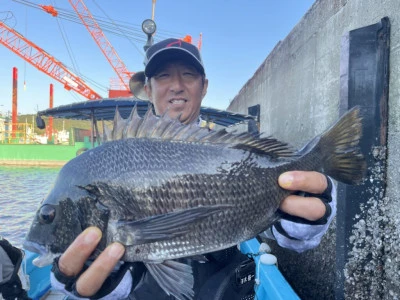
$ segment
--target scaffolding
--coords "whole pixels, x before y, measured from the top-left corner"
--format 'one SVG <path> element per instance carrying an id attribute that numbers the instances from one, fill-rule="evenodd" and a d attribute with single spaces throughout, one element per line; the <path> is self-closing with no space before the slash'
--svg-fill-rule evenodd
<path id="1" fill-rule="evenodd" d="M 0 144 L 30 144 L 35 143 L 34 133 L 32 124 L 26 122 L 24 123 L 13 123 L 5 121 L 1 122 L 0 119 Z"/>

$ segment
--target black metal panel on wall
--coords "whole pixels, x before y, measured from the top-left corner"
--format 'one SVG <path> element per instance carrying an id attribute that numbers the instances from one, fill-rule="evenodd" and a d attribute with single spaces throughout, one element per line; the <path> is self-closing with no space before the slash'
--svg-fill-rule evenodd
<path id="1" fill-rule="evenodd" d="M 256 134 L 258 134 L 260 129 L 260 105 L 258 104 L 253 106 L 248 107 L 248 114 L 252 116 L 256 117 L 256 120 L 249 120 L 248 123 L 248 132 Z"/>
<path id="2" fill-rule="evenodd" d="M 360 143 L 363 154 L 366 158 L 368 169 L 368 179 L 360 186 L 349 186 L 339 183 L 338 194 L 337 229 L 336 236 L 336 271 L 337 277 L 335 299 L 342 299 L 348 298 L 347 282 L 349 274 L 345 275 L 344 271 L 348 266 L 354 247 L 354 230 L 357 226 L 363 208 L 368 206 L 375 190 L 386 191 L 386 153 L 388 117 L 389 49 L 390 28 L 389 19 L 385 17 L 375 24 L 348 32 L 342 37 L 340 69 L 340 115 L 354 106 L 360 106 L 363 119 L 363 135 Z M 372 174 L 377 163 L 379 167 L 379 176 Z M 361 260 L 361 264 L 366 262 Z M 353 281 L 353 285 L 358 283 Z"/>

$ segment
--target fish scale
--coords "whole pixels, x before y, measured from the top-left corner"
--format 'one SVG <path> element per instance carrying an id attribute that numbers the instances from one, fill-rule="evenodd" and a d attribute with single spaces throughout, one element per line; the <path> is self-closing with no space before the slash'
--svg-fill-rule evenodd
<path id="1" fill-rule="evenodd" d="M 366 165 L 358 147 L 362 126 L 358 108 L 350 111 L 326 132 L 310 141 L 301 151 L 294 151 L 289 146 L 270 137 L 260 138 L 246 133 L 236 134 L 221 130 L 216 132 L 201 128 L 193 124 L 185 125 L 167 116 L 155 117 L 150 110 L 143 119 L 138 116 L 135 108 L 128 120 L 122 120 L 117 111 L 111 136 L 105 136 L 107 142 L 74 158 L 61 169 L 53 187 L 38 209 L 24 244 L 25 248 L 42 254 L 36 263 L 41 264 L 51 263 L 53 257 L 63 252 L 84 229 L 90 226 L 97 226 L 103 233 L 102 239 L 93 255 L 97 255 L 111 242 L 120 242 L 126 247 L 123 261 L 142 261 L 165 292 L 173 295 L 178 299 L 191 299 L 193 292 L 193 277 L 190 267 L 173 259 L 194 256 L 227 248 L 251 238 L 265 230 L 279 217 L 277 211 L 281 202 L 290 192 L 278 187 L 278 176 L 287 170 L 307 170 L 322 171 L 343 183 L 354 184 L 363 181 Z M 174 283 L 173 278 L 181 278 L 180 284 Z"/>
<path id="2" fill-rule="evenodd" d="M 227 197 L 218 198 L 219 203 L 237 205 L 234 210 L 230 208 L 217 214 L 210 216 L 199 225 L 193 224 L 193 229 L 186 235 L 174 239 L 171 241 L 186 240 L 193 241 L 194 246 L 198 245 L 202 248 L 204 244 L 207 245 L 205 251 L 208 252 L 220 249 L 216 241 L 222 241 L 222 243 L 230 242 L 229 246 L 237 243 L 244 234 L 236 229 L 232 230 L 232 224 L 236 223 L 235 227 L 243 228 L 256 226 L 250 224 L 265 224 L 262 226 L 267 226 L 267 220 L 270 216 L 265 216 L 264 210 L 276 211 L 279 204 L 278 202 L 272 203 L 268 203 L 268 201 L 260 201 L 260 199 L 266 199 L 268 192 L 261 196 L 259 191 L 264 180 L 261 178 L 258 185 L 254 187 L 254 193 L 250 190 L 246 198 L 241 194 L 232 194 Z M 213 205 L 215 200 L 215 196 L 218 192 L 214 184 L 210 184 L 213 189 L 206 186 L 202 187 L 199 192 L 204 190 L 213 191 L 213 194 L 199 201 L 202 205 Z M 194 247 L 191 251 L 181 252 L 175 252 L 173 258 L 196 254 L 199 250 Z M 225 190 L 230 191 L 229 185 L 239 187 L 238 189 L 243 189 L 243 184 L 241 185 L 237 182 L 229 182 Z M 159 244 L 154 244 L 154 247 L 150 250 L 150 254 L 158 251 Z M 146 257 L 140 256 L 135 260 L 147 260 Z M 167 246 L 163 244 L 162 248 L 163 252 Z M 141 256 L 148 250 L 139 252 Z M 195 226 L 200 226 L 201 230 L 197 230 Z M 171 197 L 170 202 L 177 198 Z M 190 207 L 186 201 L 187 206 L 182 207 L 184 208 Z M 219 226 L 220 222 L 226 226 Z M 169 252 L 169 258 L 171 258 L 171 252 Z M 241 204 L 246 201 L 246 205 Z M 219 229 L 215 233 L 215 228 Z M 200 194 L 195 191 L 194 194 Z M 165 259 L 168 257 L 160 257 Z M 234 239 L 235 235 L 238 238 Z M 208 237 L 212 237 L 210 240 Z"/>

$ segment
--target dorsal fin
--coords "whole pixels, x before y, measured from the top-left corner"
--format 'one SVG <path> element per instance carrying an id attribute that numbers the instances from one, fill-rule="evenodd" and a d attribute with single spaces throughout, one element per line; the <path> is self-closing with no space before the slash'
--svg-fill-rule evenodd
<path id="1" fill-rule="evenodd" d="M 135 105 L 131 112 L 131 113 L 128 119 L 127 125 L 125 129 L 123 137 L 126 138 L 136 137 L 137 131 L 141 124 L 143 120 L 139 115 L 137 111 L 137 106 Z"/>
<path id="2" fill-rule="evenodd" d="M 123 137 L 123 132 L 127 126 L 127 120 L 122 118 L 122 117 L 119 112 L 119 111 L 117 106 L 115 114 L 114 119 L 112 134 L 112 138 L 113 140 L 122 139 Z"/>
<path id="3" fill-rule="evenodd" d="M 147 111 L 142 119 L 138 114 L 136 105 L 127 119 L 122 118 L 117 107 L 114 119 L 114 127 L 111 131 L 105 125 L 104 132 L 104 141 L 109 141 L 128 138 L 148 138 L 175 141 L 193 142 L 213 144 L 225 144 L 235 148 L 268 155 L 275 158 L 290 158 L 296 156 L 293 150 L 285 143 L 283 143 L 271 137 L 261 138 L 246 132 L 241 133 L 229 132 L 224 129 L 216 131 L 211 131 L 207 128 L 203 128 L 194 123 L 186 125 L 179 121 L 179 117 L 174 119 L 168 116 L 168 111 L 161 117 L 155 116 L 151 107 Z"/>
<path id="4" fill-rule="evenodd" d="M 137 135 L 136 137 L 140 138 L 149 137 L 149 138 L 153 136 L 153 132 L 156 130 L 157 124 L 160 118 L 156 117 L 153 112 L 153 110 L 149 107 L 145 115 L 141 124 L 137 131 Z"/>
<path id="5" fill-rule="evenodd" d="M 104 123 L 104 120 L 103 122 L 103 142 L 106 142 L 111 140 L 112 132 L 110 128 Z"/>

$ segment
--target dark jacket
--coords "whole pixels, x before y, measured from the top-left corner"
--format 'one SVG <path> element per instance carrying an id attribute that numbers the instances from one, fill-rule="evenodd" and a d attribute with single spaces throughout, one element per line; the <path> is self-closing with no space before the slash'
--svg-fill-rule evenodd
<path id="1" fill-rule="evenodd" d="M 195 295 L 194 299 L 199 300 L 221 300 L 252 299 L 244 297 L 254 295 L 254 269 L 255 271 L 254 261 L 241 253 L 236 247 L 234 247 L 220 251 L 206 254 L 207 262 L 201 262 L 198 260 L 185 258 L 178 261 L 191 265 L 193 269 L 194 281 L 194 289 Z M 142 263 L 138 263 L 134 269 L 137 272 L 132 274 L 134 279 L 133 288 L 131 293 L 128 299 L 135 300 L 151 299 L 158 300 L 171 300 L 176 298 L 169 296 L 165 293 L 146 269 Z M 252 279 L 250 280 L 243 280 L 244 277 Z"/>
<path id="2" fill-rule="evenodd" d="M 23 257 L 23 252 L 19 249 L 11 245 L 7 240 L 0 237 L 0 247 L 2 247 L 7 254 L 14 266 L 14 270 L 12 275 L 10 279 L 6 282 L 0 284 L 0 292 L 5 300 L 11 300 L 17 299 L 19 300 L 30 299 L 27 294 L 27 292 L 23 289 L 18 273 Z"/>

